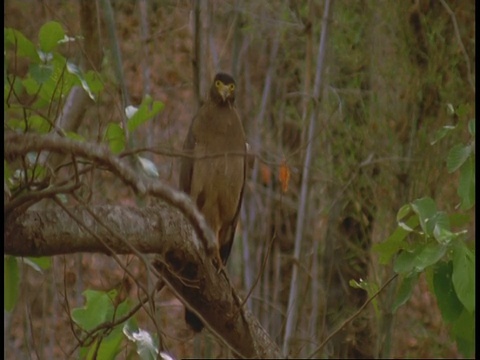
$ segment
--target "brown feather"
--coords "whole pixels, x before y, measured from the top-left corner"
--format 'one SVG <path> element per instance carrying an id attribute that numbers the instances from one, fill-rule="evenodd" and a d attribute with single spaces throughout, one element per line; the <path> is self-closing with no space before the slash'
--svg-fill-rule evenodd
<path id="1" fill-rule="evenodd" d="M 235 81 L 227 74 L 219 73 L 215 77 L 211 87 L 209 97 L 192 120 L 183 148 L 186 153 L 191 156 L 182 158 L 180 173 L 180 189 L 190 195 L 192 199 L 205 217 L 208 224 L 214 232 L 217 238 L 220 258 L 224 266 L 231 252 L 242 199 L 246 173 L 246 139 L 240 118 L 234 106 L 235 94 Z M 187 310 L 185 318 L 195 331 L 200 331 L 204 326 L 196 315 Z"/>

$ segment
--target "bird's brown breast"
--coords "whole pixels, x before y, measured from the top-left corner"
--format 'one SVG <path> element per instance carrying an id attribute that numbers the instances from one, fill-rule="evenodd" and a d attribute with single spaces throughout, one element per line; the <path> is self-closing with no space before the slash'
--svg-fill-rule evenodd
<path id="1" fill-rule="evenodd" d="M 213 230 L 217 233 L 223 225 L 233 221 L 240 203 L 245 174 L 245 137 L 240 120 L 234 109 L 226 109 L 218 108 L 214 116 L 207 116 L 210 109 L 202 109 L 206 112 L 200 111 L 192 130 L 195 138 L 194 154 L 196 159 L 192 171 L 191 196 Z"/>

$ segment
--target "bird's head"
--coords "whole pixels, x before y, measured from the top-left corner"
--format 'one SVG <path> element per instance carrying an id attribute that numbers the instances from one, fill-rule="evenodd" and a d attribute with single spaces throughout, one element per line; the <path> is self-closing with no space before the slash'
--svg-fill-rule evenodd
<path id="1" fill-rule="evenodd" d="M 233 78 L 229 75 L 224 73 L 219 73 L 215 76 L 210 92 L 211 97 L 218 105 L 228 105 L 226 104 L 233 105 L 235 98 L 235 82 Z"/>

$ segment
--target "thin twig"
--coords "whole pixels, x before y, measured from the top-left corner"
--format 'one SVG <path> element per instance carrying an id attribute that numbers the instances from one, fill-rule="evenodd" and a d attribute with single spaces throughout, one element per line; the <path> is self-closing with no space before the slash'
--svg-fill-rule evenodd
<path id="1" fill-rule="evenodd" d="M 341 324 L 338 329 L 331 333 L 320 345 L 311 355 L 306 358 L 310 359 L 324 347 L 326 343 L 330 341 L 332 337 L 338 333 L 347 325 L 357 317 L 359 316 L 361 312 L 365 309 L 367 305 L 381 293 L 394 279 L 398 277 L 398 274 L 394 274 L 385 284 L 383 284 L 379 290 L 368 299 L 365 302 L 358 310 Z"/>
<path id="2" fill-rule="evenodd" d="M 474 93 L 475 93 L 475 84 L 472 78 L 471 73 L 471 66 L 469 57 L 462 41 L 455 14 L 444 0 L 440 0 L 440 1 L 446 10 L 449 14 L 452 20 L 454 27 L 456 37 L 462 52 L 464 56 L 467 68 L 467 73 L 468 81 Z"/>

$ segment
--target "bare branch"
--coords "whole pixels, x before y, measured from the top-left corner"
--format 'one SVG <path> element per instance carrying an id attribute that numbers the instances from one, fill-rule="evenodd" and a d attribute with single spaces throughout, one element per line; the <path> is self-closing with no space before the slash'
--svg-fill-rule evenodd
<path id="1" fill-rule="evenodd" d="M 20 134 L 9 132 L 4 134 L 5 152 L 6 158 L 25 154 L 32 151 L 40 151 L 44 150 L 54 152 L 69 153 L 95 161 L 101 165 L 105 166 L 121 179 L 126 184 L 131 187 L 138 193 L 144 195 L 149 194 L 160 198 L 179 209 L 187 218 L 192 224 L 201 242 L 209 254 L 213 254 L 217 247 L 213 233 L 207 225 L 202 215 L 196 208 L 189 197 L 182 192 L 176 190 L 163 182 L 139 178 L 135 172 L 125 163 L 112 155 L 107 147 L 96 144 L 81 143 L 64 138 L 61 138 L 51 135 Z"/>

